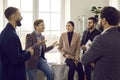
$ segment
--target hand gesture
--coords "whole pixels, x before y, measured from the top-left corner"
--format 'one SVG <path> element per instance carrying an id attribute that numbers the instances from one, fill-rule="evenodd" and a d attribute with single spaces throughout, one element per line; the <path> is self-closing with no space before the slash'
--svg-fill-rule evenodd
<path id="1" fill-rule="evenodd" d="M 37 43 L 39 46 L 43 44 L 46 44 L 44 43 L 48 40 L 41 40 L 43 41 L 39 40 L 38 39 Z"/>
<path id="2" fill-rule="evenodd" d="M 56 40 L 52 45 L 53 47 L 58 46 L 58 44 Z"/>
<path id="3" fill-rule="evenodd" d="M 29 51 L 32 57 L 34 54 L 34 50 L 31 46 L 27 51 Z"/>

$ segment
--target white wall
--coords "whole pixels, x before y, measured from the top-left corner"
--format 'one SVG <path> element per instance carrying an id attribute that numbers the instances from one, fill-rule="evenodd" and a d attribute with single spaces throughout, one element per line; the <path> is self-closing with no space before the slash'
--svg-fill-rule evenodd
<path id="1" fill-rule="evenodd" d="M 118 8 L 120 11 L 120 0 L 118 0 Z"/>
<path id="2" fill-rule="evenodd" d="M 91 16 L 93 16 L 93 13 L 90 12 L 91 7 L 94 6 L 101 6 L 102 7 L 110 5 L 109 4 L 109 0 L 70 0 L 69 4 L 70 2 L 70 13 L 69 13 L 65 11 L 67 14 L 65 15 L 69 15 L 67 16 L 66 16 L 68 20 L 68 16 L 69 16 L 69 19 L 75 22 L 76 26 L 75 30 L 78 32 L 80 32 L 80 27 L 78 27 L 79 25 L 82 26 L 82 19 L 79 23 L 78 17 L 79 15 L 81 20 L 82 18 L 82 17 L 84 14 L 86 19 Z M 69 9 L 69 6 L 68 7 Z"/>

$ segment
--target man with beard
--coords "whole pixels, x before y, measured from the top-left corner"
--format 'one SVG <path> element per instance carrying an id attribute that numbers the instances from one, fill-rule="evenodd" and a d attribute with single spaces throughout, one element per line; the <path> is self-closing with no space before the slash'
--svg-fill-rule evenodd
<path id="1" fill-rule="evenodd" d="M 99 35 L 100 33 L 101 32 L 97 30 L 96 27 L 98 20 L 94 17 L 89 17 L 88 20 L 88 25 L 87 30 L 84 31 L 83 36 L 81 42 L 81 48 L 83 51 L 83 55 L 85 53 L 87 49 L 85 45 L 86 45 L 88 41 L 92 42 L 95 36 Z M 91 80 L 91 74 L 92 68 L 91 64 L 86 65 L 84 66 L 85 70 L 86 79 L 89 80 Z M 91 45 L 90 43 L 89 46 Z"/>
<path id="2" fill-rule="evenodd" d="M 15 30 L 16 28 L 16 26 L 21 26 L 21 23 L 20 22 L 22 19 L 21 15 L 18 9 L 14 7 L 8 7 L 5 11 L 4 13 L 6 18 L 7 18 L 8 22 L 6 26 L 1 33 L 0 38 L 0 50 L 1 60 L 2 66 L 1 64 L 2 70 L 2 80 L 26 80 L 26 74 L 25 65 L 25 61 L 29 59 L 34 53 L 34 51 L 32 47 L 28 48 L 29 49 L 25 51 L 23 50 L 22 49 L 20 40 Z"/>
<path id="3" fill-rule="evenodd" d="M 106 7 L 104 7 L 101 12 L 100 17 L 100 22 L 104 30 L 100 35 L 96 36 L 96 37 L 93 41 L 91 46 L 88 50 L 83 56 L 82 59 L 82 63 L 85 65 L 89 64 L 93 62 L 95 63 L 94 69 L 93 72 L 93 80 L 120 80 L 120 27 L 118 27 L 118 25 L 120 22 L 120 16 L 118 10 L 117 11 L 114 7 L 108 6 Z"/>

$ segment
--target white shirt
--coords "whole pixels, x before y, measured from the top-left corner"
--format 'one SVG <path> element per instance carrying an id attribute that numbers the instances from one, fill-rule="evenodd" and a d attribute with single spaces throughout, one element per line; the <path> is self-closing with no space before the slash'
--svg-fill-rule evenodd
<path id="1" fill-rule="evenodd" d="M 113 27 L 114 27 L 116 26 L 112 26 L 107 28 L 100 34 L 103 34 L 108 30 Z"/>

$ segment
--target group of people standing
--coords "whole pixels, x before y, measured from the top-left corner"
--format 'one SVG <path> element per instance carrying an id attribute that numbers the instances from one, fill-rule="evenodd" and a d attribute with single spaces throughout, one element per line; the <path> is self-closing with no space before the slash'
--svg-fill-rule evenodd
<path id="1" fill-rule="evenodd" d="M 44 20 L 41 19 L 35 20 L 34 25 L 34 30 L 31 34 L 27 34 L 26 37 L 25 50 L 22 50 L 21 43 L 19 38 L 15 30 L 17 26 L 21 26 L 21 22 L 22 18 L 20 13 L 18 9 L 14 7 L 8 7 L 5 11 L 4 13 L 6 18 L 7 18 L 8 22 L 6 26 L 3 30 L 0 35 L 0 54 L 1 62 L 0 69 L 1 67 L 0 78 L 2 80 L 26 80 L 26 71 L 30 80 L 38 80 L 37 77 L 37 70 L 41 70 L 46 75 L 47 79 L 48 80 L 54 80 L 54 75 L 50 67 L 47 62 L 47 58 L 46 60 L 45 55 L 46 52 L 51 50 L 52 49 L 56 46 L 58 46 L 58 49 L 62 55 L 66 58 L 65 62 L 68 67 L 69 67 L 68 76 L 68 80 L 74 80 L 74 75 L 76 70 L 78 73 L 78 80 L 85 80 L 85 76 L 86 76 L 86 80 L 120 80 L 120 71 L 119 73 L 120 67 L 120 63 L 119 65 L 120 59 L 120 43 L 119 45 L 120 37 L 119 39 L 120 31 L 118 27 L 117 27 L 120 21 L 119 11 L 117 10 L 113 7 L 107 6 L 102 9 L 100 17 L 101 17 L 100 23 L 104 30 L 102 33 L 98 30 L 97 31 L 96 27 L 98 20 L 94 17 L 89 17 L 88 20 L 88 26 L 86 30 L 84 32 L 82 38 L 80 38 L 80 35 L 74 31 L 75 25 L 73 21 L 68 21 L 66 25 L 66 29 L 67 31 L 61 34 L 58 44 L 56 40 L 52 45 L 51 45 L 47 47 L 46 45 L 46 41 L 47 41 L 42 33 L 43 31 L 44 33 L 45 25 Z M 89 49 L 87 49 L 86 45 L 89 40 L 92 42 Z M 83 52 L 83 56 L 80 60 L 80 48 Z M 84 63 L 84 71 L 83 68 L 82 63 L 83 65 Z"/>

